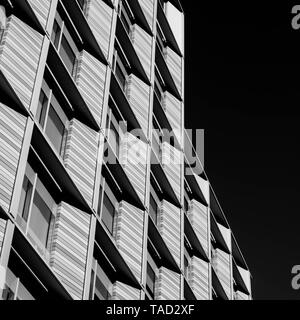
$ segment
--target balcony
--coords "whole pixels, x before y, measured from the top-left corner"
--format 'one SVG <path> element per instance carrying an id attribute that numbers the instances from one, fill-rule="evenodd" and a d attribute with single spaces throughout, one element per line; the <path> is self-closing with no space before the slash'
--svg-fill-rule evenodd
<path id="1" fill-rule="evenodd" d="M 170 26 L 166 16 L 163 10 L 162 6 L 158 6 L 158 8 L 157 15 L 159 24 L 166 39 L 166 41 L 169 47 L 174 51 L 181 57 L 182 57 L 182 54 L 180 49 L 178 45 L 172 30 Z"/>
<path id="2" fill-rule="evenodd" d="M 131 40 L 131 27 L 128 32 L 128 30 L 125 26 L 120 17 L 119 15 L 118 19 L 116 31 L 116 36 L 121 47 L 122 47 L 122 51 L 126 52 L 126 57 L 128 60 L 130 67 L 132 73 L 133 73 L 148 85 L 150 86 L 151 85 L 150 81 L 140 60 L 138 56 Z"/>
<path id="3" fill-rule="evenodd" d="M 161 261 L 161 265 L 175 272 L 180 274 L 181 272 L 179 267 L 170 251 L 163 238 L 158 228 L 154 222 L 152 218 L 150 219 L 149 220 L 148 231 L 148 235 L 152 243 L 159 255 L 160 261 Z"/>
<path id="4" fill-rule="evenodd" d="M 26 265 L 30 267 L 32 271 L 36 276 L 36 277 L 43 286 L 47 288 L 48 294 L 52 297 L 57 299 L 58 298 L 65 300 L 72 300 L 70 295 L 57 277 L 53 272 L 46 260 L 41 256 L 39 251 L 27 239 L 23 232 L 19 228 L 16 224 L 12 245 L 12 251 L 16 253 Z"/>
<path id="5" fill-rule="evenodd" d="M 80 35 L 83 41 L 83 48 L 87 50 L 90 53 L 96 58 L 106 65 L 108 64 L 106 58 L 95 37 L 83 12 L 81 7 L 78 2 L 73 0 L 74 1 L 64 1 L 62 5 L 66 10 L 68 12 L 72 12 L 70 18 L 76 29 Z"/>
<path id="6" fill-rule="evenodd" d="M 97 216 L 96 230 L 95 239 L 95 248 L 94 246 L 95 256 L 98 252 L 105 255 L 110 264 L 113 268 L 115 273 L 115 277 L 116 281 L 120 281 L 132 287 L 137 289 L 141 289 L 140 284 L 120 253 L 114 240 L 109 232 Z"/>
<path id="7" fill-rule="evenodd" d="M 100 131 L 100 128 L 97 122 L 93 116 L 89 108 L 80 93 L 76 85 L 74 80 L 68 71 L 65 65 L 51 41 L 47 60 L 47 64 L 52 73 L 54 77 L 60 85 L 61 88 L 67 97 L 67 98 L 74 109 L 74 116 L 82 122 L 96 131 Z"/>
<path id="8" fill-rule="evenodd" d="M 155 61 L 156 65 L 160 72 L 164 81 L 167 90 L 172 94 L 180 101 L 182 101 L 182 98 L 180 93 L 169 69 L 163 53 L 161 51 L 157 43 L 156 44 L 156 54 Z"/>

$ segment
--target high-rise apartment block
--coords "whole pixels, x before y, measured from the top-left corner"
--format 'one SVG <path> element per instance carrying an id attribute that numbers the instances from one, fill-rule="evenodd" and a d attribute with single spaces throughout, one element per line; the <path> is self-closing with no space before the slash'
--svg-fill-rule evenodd
<path id="1" fill-rule="evenodd" d="M 32 299 L 114 299 L 251 299 L 251 274 L 210 184 L 203 169 L 202 152 L 198 155 L 184 126 L 184 14 L 179 0 L 0 0 L 0 295 L 3 300 Z"/>

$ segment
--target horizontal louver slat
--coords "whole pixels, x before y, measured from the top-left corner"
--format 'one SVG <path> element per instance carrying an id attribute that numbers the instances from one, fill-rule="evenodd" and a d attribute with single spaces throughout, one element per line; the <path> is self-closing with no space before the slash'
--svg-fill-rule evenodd
<path id="1" fill-rule="evenodd" d="M 112 23 L 113 9 L 110 8 L 104 1 L 100 0 L 90 0 L 87 4 L 86 13 L 86 17 L 92 31 L 96 39 L 106 58 L 108 57 L 108 52 L 110 43 L 110 39 Z"/>
<path id="2" fill-rule="evenodd" d="M 70 123 L 68 135 L 64 160 L 65 166 L 68 172 L 90 205 L 92 206 L 96 168 L 98 141 L 98 133 L 94 131 L 75 119 L 73 119 Z"/>
<path id="3" fill-rule="evenodd" d="M 150 78 L 151 68 L 152 46 L 152 44 L 153 38 L 150 36 L 141 28 L 136 24 L 134 24 L 132 30 L 131 36 L 131 40 L 139 58 L 143 66 L 148 77 L 149 78 Z"/>
<path id="4" fill-rule="evenodd" d="M 191 259 L 191 264 L 189 267 L 189 277 L 188 281 L 198 301 L 199 300 L 209 300 L 209 264 L 206 262 L 194 256 Z"/>
<path id="5" fill-rule="evenodd" d="M 163 142 L 162 145 L 162 154 L 161 156 L 162 166 L 169 181 L 178 199 L 180 199 L 181 191 L 181 174 L 182 170 L 181 157 L 181 152 L 175 148 L 171 146 L 168 142 Z"/>
<path id="6" fill-rule="evenodd" d="M 102 114 L 104 93 L 106 80 L 107 71 L 107 67 L 88 53 L 89 52 L 84 51 L 83 50 L 79 59 L 76 79 L 76 83 L 81 94 L 89 108 L 96 121 L 100 127 Z"/>
<path id="7" fill-rule="evenodd" d="M 188 217 L 205 252 L 208 256 L 208 252 L 209 248 L 208 245 L 209 241 L 208 230 L 208 221 L 209 217 L 208 212 L 208 208 L 203 205 L 199 202 L 195 200 L 192 200 L 190 204 L 190 208 L 188 212 Z"/>
<path id="8" fill-rule="evenodd" d="M 86 213 L 71 206 L 65 203 L 61 203 L 57 210 L 55 223 L 51 247 L 51 252 L 50 265 L 60 280 L 68 290 L 74 299 L 82 299 L 83 292 L 85 271 L 89 234 L 90 216 Z"/>
<path id="9" fill-rule="evenodd" d="M 181 245 L 180 234 L 180 209 L 176 207 L 167 201 L 163 200 L 161 204 L 159 215 L 158 228 L 161 235 L 173 256 L 178 265 L 180 265 L 180 249 Z"/>
<path id="10" fill-rule="evenodd" d="M 171 94 L 169 92 L 165 92 L 164 98 L 163 101 L 163 106 L 167 117 L 171 125 L 173 133 L 177 139 L 180 145 L 182 146 L 182 111 L 183 107 L 182 103 Z"/>
<path id="11" fill-rule="evenodd" d="M 126 202 L 122 201 L 120 205 L 117 220 L 117 224 L 116 243 L 119 250 L 132 271 L 138 280 L 141 280 L 142 254 L 143 254 L 143 239 L 144 217 L 144 212 L 140 210 Z"/>
<path id="12" fill-rule="evenodd" d="M 179 300 L 180 298 L 180 275 L 170 270 L 163 267 L 162 266 L 159 270 L 155 285 L 155 300 Z"/>
<path id="13" fill-rule="evenodd" d="M 136 300 L 140 299 L 140 290 L 138 290 L 127 285 L 118 281 L 114 283 L 113 287 L 112 300 Z"/>
<path id="14" fill-rule="evenodd" d="M 18 165 L 25 129 L 27 118 L 5 105 L 0 103 L 0 205 L 7 211 L 9 209 Z"/>
<path id="15" fill-rule="evenodd" d="M 29 108 L 33 91 L 41 50 L 43 40 L 43 36 L 34 30 L 15 16 L 12 15 L 8 20 L 7 27 L 3 39 L 3 45 L 1 48 L 0 63 L 0 67 L 10 84 L 20 99 L 23 103 L 25 107 Z"/>
<path id="16" fill-rule="evenodd" d="M 165 57 L 166 63 L 172 76 L 180 95 L 182 95 L 182 81 L 183 63 L 183 59 L 169 47 L 166 47 L 165 52 Z"/>
<path id="17" fill-rule="evenodd" d="M 51 0 L 28 0 L 28 1 L 36 15 L 40 22 L 43 27 L 46 28 L 47 23 L 50 9 L 51 4 Z"/>
<path id="18" fill-rule="evenodd" d="M 138 78 L 132 74 L 129 77 L 126 91 L 128 100 L 136 117 L 138 120 L 146 136 L 148 136 L 148 124 L 149 118 L 150 96 L 150 87 Z"/>
<path id="19" fill-rule="evenodd" d="M 229 299 L 231 298 L 231 276 L 230 267 L 231 269 L 230 262 L 230 255 L 226 253 L 220 249 L 216 249 L 213 251 L 213 255 L 212 262 L 214 267 L 217 275 Z"/>
<path id="20" fill-rule="evenodd" d="M 139 0 L 140 5 L 144 13 L 146 19 L 149 25 L 151 30 L 153 30 L 154 11 L 154 0 Z"/>
<path id="21" fill-rule="evenodd" d="M 134 187 L 142 202 L 144 203 L 146 183 L 146 170 L 147 150 L 147 146 L 145 143 L 138 139 L 130 133 L 126 133 L 123 137 L 120 152 L 120 162 Z"/>

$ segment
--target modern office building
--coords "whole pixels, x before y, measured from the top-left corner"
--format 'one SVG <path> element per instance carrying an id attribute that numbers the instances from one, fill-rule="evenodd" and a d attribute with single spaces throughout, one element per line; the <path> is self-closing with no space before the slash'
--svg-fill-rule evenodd
<path id="1" fill-rule="evenodd" d="M 252 299 L 250 272 L 203 168 L 203 153 L 197 154 L 184 125 L 184 14 L 179 0 L 0 0 L 0 290 L 2 300 L 33 299 L 73 299 L 77 300 L 120 299 Z"/>

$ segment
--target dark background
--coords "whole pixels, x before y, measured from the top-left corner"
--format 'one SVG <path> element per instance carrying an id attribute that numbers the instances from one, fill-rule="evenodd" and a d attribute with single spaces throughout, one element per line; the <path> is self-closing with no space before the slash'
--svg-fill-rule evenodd
<path id="1" fill-rule="evenodd" d="M 300 264 L 300 249 L 299 178 L 299 119 L 298 111 L 300 103 L 300 30 L 293 30 L 291 26 L 292 6 L 300 3 L 283 1 L 281 5 L 262 1 L 264 4 L 252 1 L 228 2 L 182 0 L 186 22 L 186 67 L 185 120 L 187 128 L 205 128 L 205 167 L 207 173 L 239 244 L 253 276 L 253 295 L 255 299 L 300 299 L 300 291 L 293 290 L 291 286 L 291 270 L 293 265 Z"/>

